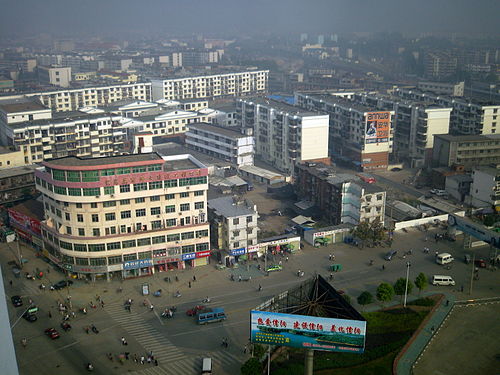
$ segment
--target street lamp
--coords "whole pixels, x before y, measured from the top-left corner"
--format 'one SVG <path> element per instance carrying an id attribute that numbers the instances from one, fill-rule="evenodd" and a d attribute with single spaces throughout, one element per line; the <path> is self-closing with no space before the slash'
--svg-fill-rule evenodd
<path id="1" fill-rule="evenodd" d="M 405 291 L 404 298 L 404 307 L 406 307 L 407 297 L 408 284 L 409 276 L 410 262 L 407 262 L 406 264 L 407 268 L 406 277 Z"/>

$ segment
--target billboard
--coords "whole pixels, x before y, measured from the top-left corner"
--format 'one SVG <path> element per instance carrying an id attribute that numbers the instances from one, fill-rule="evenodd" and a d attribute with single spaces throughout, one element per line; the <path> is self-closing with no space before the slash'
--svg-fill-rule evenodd
<path id="1" fill-rule="evenodd" d="M 364 353 L 366 329 L 366 321 L 342 319 L 328 318 L 251 310 L 251 342 L 256 343 L 270 345 L 286 346 L 298 348 L 328 351 L 359 353 Z"/>
<path id="2" fill-rule="evenodd" d="M 474 222 L 468 218 L 452 214 L 449 214 L 448 219 L 448 224 L 450 227 L 454 227 L 459 230 L 489 244 L 493 247 L 500 248 L 500 234 L 494 231 L 489 229 L 481 223 Z"/>
<path id="3" fill-rule="evenodd" d="M 391 113 L 387 111 L 385 112 L 368 112 L 366 115 L 365 143 L 377 143 L 388 142 L 389 138 L 389 133 L 391 118 Z"/>

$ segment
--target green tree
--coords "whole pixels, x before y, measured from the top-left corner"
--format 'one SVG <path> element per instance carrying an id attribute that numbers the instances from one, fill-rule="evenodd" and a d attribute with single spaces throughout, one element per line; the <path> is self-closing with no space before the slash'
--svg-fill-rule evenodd
<path id="1" fill-rule="evenodd" d="M 415 280 L 415 284 L 416 286 L 419 290 L 419 296 L 421 292 L 421 291 L 426 288 L 428 283 L 426 275 L 423 273 L 419 273 L 416 278 Z"/>
<path id="2" fill-rule="evenodd" d="M 263 368 L 261 363 L 258 358 L 252 357 L 243 364 L 241 368 L 241 374 L 244 375 L 261 375 L 263 370 Z"/>
<path id="3" fill-rule="evenodd" d="M 351 233 L 356 237 L 364 241 L 370 241 L 371 243 L 380 242 L 386 238 L 386 230 L 383 225 L 377 217 L 374 221 L 370 222 L 364 222 L 366 221 L 360 223 L 353 229 Z"/>
<path id="4" fill-rule="evenodd" d="M 406 279 L 404 278 L 399 278 L 394 285 L 394 290 L 395 294 L 401 296 L 401 300 L 401 302 L 403 297 L 402 297 L 405 293 L 406 285 Z M 412 290 L 413 286 L 413 283 L 409 280 L 408 279 L 407 293 L 410 294 Z"/>
<path id="5" fill-rule="evenodd" d="M 382 283 L 377 287 L 376 294 L 376 299 L 382 302 L 388 302 L 393 298 L 394 294 L 394 291 L 393 286 L 387 283 Z"/>
<path id="6" fill-rule="evenodd" d="M 371 293 L 367 291 L 363 291 L 357 298 L 357 300 L 358 304 L 359 304 L 364 307 L 364 306 L 372 303 L 373 301 L 373 297 Z"/>
<path id="7" fill-rule="evenodd" d="M 345 294 L 343 294 L 342 297 L 348 304 L 351 304 L 351 297 L 349 295 Z"/>

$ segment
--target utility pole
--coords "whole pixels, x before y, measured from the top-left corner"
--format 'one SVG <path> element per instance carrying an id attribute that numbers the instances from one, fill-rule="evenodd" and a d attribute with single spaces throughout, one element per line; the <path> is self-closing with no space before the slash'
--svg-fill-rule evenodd
<path id="1" fill-rule="evenodd" d="M 469 295 L 472 295 L 472 291 L 474 275 L 475 265 L 475 252 L 473 252 L 472 261 L 471 273 L 470 284 Z"/>
<path id="2" fill-rule="evenodd" d="M 314 350 L 310 349 L 307 349 L 305 354 L 305 358 L 304 375 L 313 375 L 314 352 Z"/>
<path id="3" fill-rule="evenodd" d="M 16 235 L 16 242 L 17 252 L 19 260 L 19 264 L 21 269 L 23 268 L 22 255 L 20 251 L 19 236 L 20 235 Z"/>
<path id="4" fill-rule="evenodd" d="M 407 265 L 406 282 L 405 288 L 404 301 L 404 307 L 406 307 L 407 297 L 408 284 L 409 276 L 410 262 L 407 262 L 406 267 Z"/>

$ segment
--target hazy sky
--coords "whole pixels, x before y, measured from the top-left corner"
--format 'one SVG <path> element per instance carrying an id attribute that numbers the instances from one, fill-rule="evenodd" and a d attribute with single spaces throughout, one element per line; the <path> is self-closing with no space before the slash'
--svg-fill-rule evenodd
<path id="1" fill-rule="evenodd" d="M 18 32 L 24 34 L 48 33 L 91 34 L 118 34 L 127 30 L 132 32 L 141 31 L 153 33 L 166 32 L 201 32 L 205 33 L 274 31 L 279 32 L 341 32 L 364 31 L 435 32 L 500 33 L 500 1 L 494 0 L 214 0 L 0 0 L 0 32 L 4 35 Z"/>

